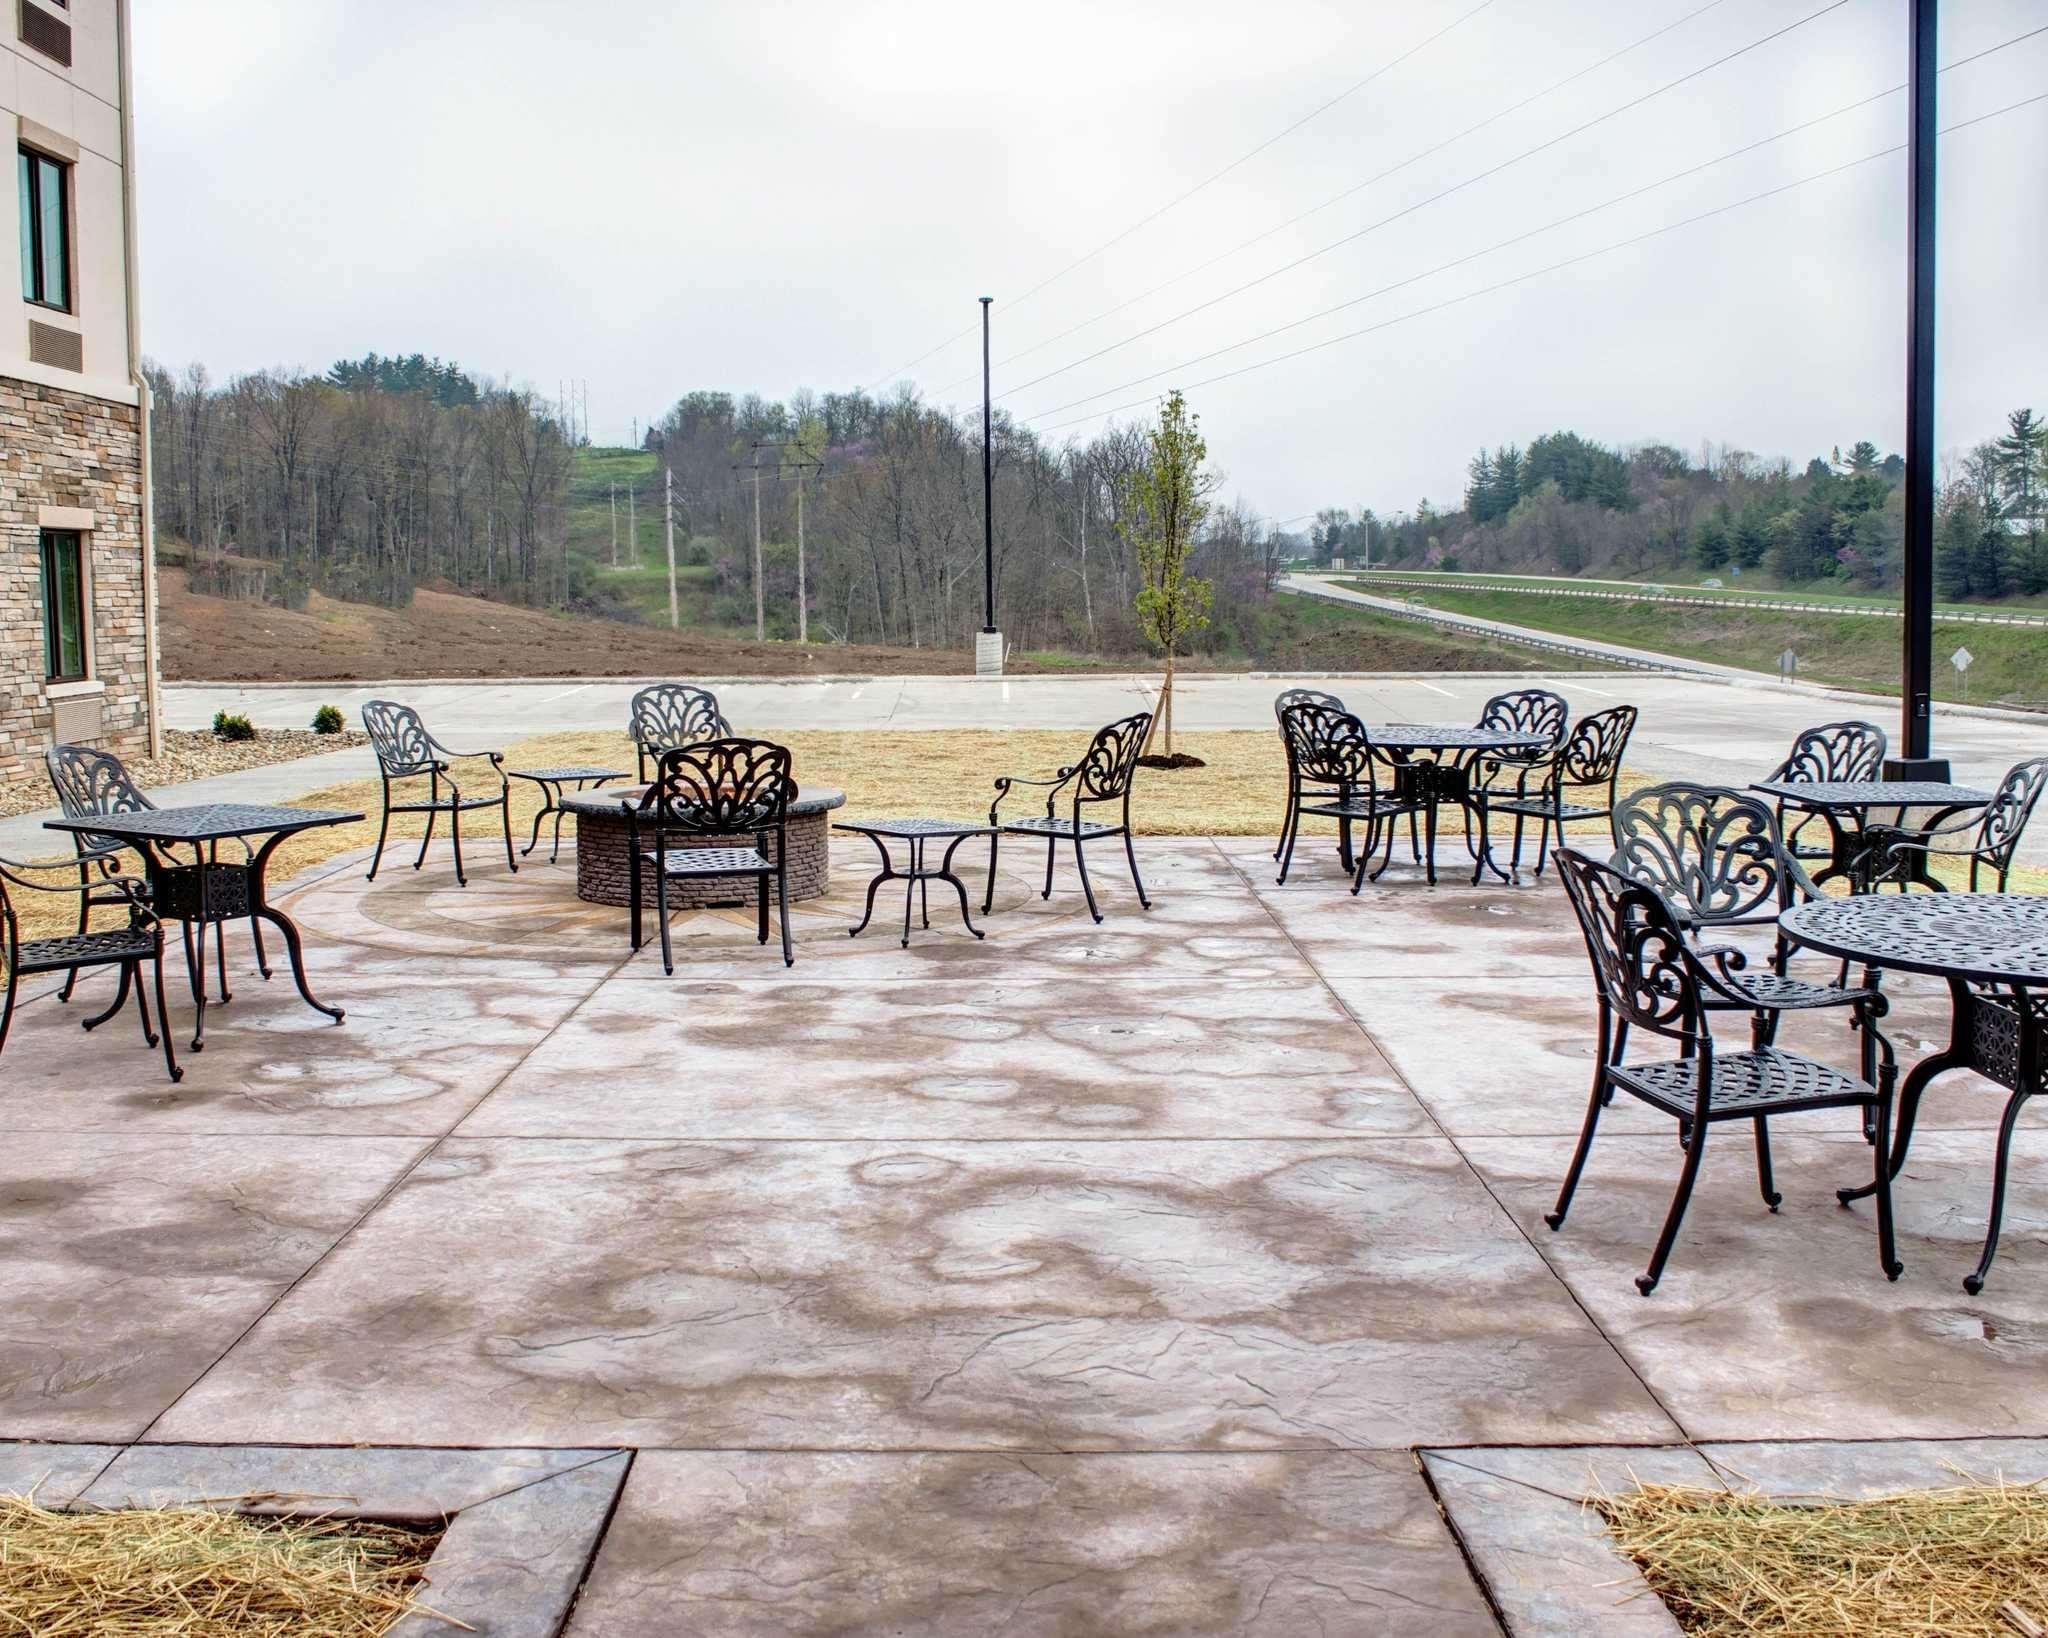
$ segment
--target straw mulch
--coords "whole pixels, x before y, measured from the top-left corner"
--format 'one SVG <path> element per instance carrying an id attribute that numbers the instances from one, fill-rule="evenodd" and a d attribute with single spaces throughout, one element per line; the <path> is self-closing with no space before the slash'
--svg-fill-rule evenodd
<path id="1" fill-rule="evenodd" d="M 0 1634 L 58 1638 L 369 1638 L 386 1633 L 415 1603 L 412 1596 L 438 1537 L 419 1532 L 336 1519 L 261 1519 L 202 1508 L 65 1513 L 46 1509 L 29 1497 L 0 1496 Z"/>
<path id="2" fill-rule="evenodd" d="M 1650 1485 L 1593 1503 L 1686 1632 L 1724 1638 L 1798 1634 L 1802 1638 L 1988 1635 L 2004 1638 L 2039 1631 L 2048 1620 L 2048 1494 L 2038 1487 L 2001 1484 L 1918 1491 L 1860 1501 L 1799 1503 L 1701 1488 Z"/>

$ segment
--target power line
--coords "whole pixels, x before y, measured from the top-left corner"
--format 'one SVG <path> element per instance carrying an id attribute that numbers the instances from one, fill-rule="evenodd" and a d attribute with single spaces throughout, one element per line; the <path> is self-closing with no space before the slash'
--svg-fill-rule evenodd
<path id="1" fill-rule="evenodd" d="M 1453 135 L 1414 152 L 1402 160 L 1193 267 L 1182 270 L 1137 295 L 997 361 L 998 367 L 1013 363 L 1237 255 L 1478 132 L 1609 65 L 1728 1 L 1709 0 L 1678 18 L 1537 91 L 1499 109 Z M 938 396 L 971 377 L 964 375 L 937 388 Z"/>
<path id="2" fill-rule="evenodd" d="M 1036 412 L 1041 415 L 1054 415 L 1193 366 L 1306 325 L 1640 197 L 1896 95 L 1906 87 L 1901 83 L 1705 161 L 1396 281 L 1168 367 Z M 2046 24 L 1954 62 L 1940 70 L 1944 74 L 2048 32 Z"/>
<path id="3" fill-rule="evenodd" d="M 1494 176 L 1779 39 L 1848 4 L 1850 0 L 1831 0 L 1816 11 L 1576 126 L 1504 160 L 1362 228 L 1117 341 L 1031 379 L 998 395 L 1006 398 L 1136 342 L 1295 269 Z"/>
<path id="4" fill-rule="evenodd" d="M 1450 33 L 1496 2 L 1481 0 L 1479 4 L 1271 136 L 1094 248 L 1040 281 L 1005 305 L 1014 308 L 1180 205 Z M 938 343 L 897 371 L 880 376 L 857 390 L 863 392 L 903 377 L 927 359 L 980 330 L 978 322 Z"/>
<path id="5" fill-rule="evenodd" d="M 1724 205 L 1454 297 L 1260 361 L 1187 384 L 1195 389 L 1228 380 L 1427 316 L 1639 244 L 1904 152 L 1907 144 L 1901 143 Z M 1945 136 L 2048 100 L 2048 90 L 1942 129 Z M 1099 419 L 1154 402 L 1154 395 L 1148 396 L 1033 430 L 1041 434 Z"/>

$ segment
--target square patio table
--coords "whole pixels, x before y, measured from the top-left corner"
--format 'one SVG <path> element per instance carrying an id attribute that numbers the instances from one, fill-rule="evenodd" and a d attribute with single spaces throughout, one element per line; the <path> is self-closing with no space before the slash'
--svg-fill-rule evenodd
<path id="1" fill-rule="evenodd" d="M 206 1005 L 203 948 L 206 925 L 254 917 L 272 922 L 285 938 L 295 984 L 305 1004 L 341 1023 L 346 1012 L 319 1002 L 310 989 L 305 970 L 301 932 L 293 920 L 267 900 L 267 868 L 276 849 L 291 837 L 311 830 L 362 821 L 362 812 L 237 804 L 208 804 L 47 820 L 44 828 L 68 833 L 112 837 L 135 850 L 143 859 L 153 912 L 183 922 L 188 969 L 196 1011 L 193 1051 L 203 1050 Z M 216 845 L 225 840 L 241 841 L 248 850 L 244 860 L 221 862 Z M 190 863 L 168 851 L 179 844 L 194 848 Z M 191 927 L 201 927 L 200 958 L 195 961 Z M 265 838 L 259 846 L 248 845 L 255 836 Z"/>
<path id="2" fill-rule="evenodd" d="M 1474 857 L 1473 886 L 1489 868 L 1506 883 L 1514 878 L 1499 867 L 1492 856 L 1485 788 L 1473 784 L 1470 765 L 1485 751 L 1529 751 L 1545 744 L 1544 735 L 1476 727 L 1468 724 L 1391 724 L 1366 730 L 1372 750 L 1387 753 L 1396 774 L 1395 796 L 1425 800 L 1426 874 L 1430 886 L 1436 885 L 1435 861 L 1437 803 L 1448 800 L 1460 806 L 1468 815 L 1468 846 Z M 1472 844 L 1470 818 L 1477 816 L 1477 844 Z"/>
<path id="3" fill-rule="evenodd" d="M 953 856 L 961 844 L 975 836 L 994 837 L 997 829 L 988 823 L 912 817 L 834 823 L 834 829 L 865 835 L 875 844 L 881 857 L 881 870 L 870 881 L 862 921 L 849 930 L 849 937 L 857 937 L 871 922 L 877 891 L 885 882 L 900 879 L 906 882 L 905 910 L 902 947 L 909 945 L 913 900 L 922 902 L 922 926 L 929 928 L 928 882 L 935 879 L 951 883 L 959 894 L 963 924 L 977 940 L 986 935 L 972 923 L 965 883 L 951 871 Z M 925 843 L 935 838 L 949 841 L 937 870 L 929 868 L 925 861 Z M 898 870 L 888 844 L 892 840 L 905 842 L 907 870 Z"/>
<path id="4" fill-rule="evenodd" d="M 1840 875 L 1851 878 L 1852 890 L 1859 890 L 1855 865 L 1862 852 L 1862 841 L 1872 809 L 1898 809 L 1901 827 L 1930 831 L 1955 814 L 1990 804 L 1992 792 L 1944 782 L 1879 780 L 1811 782 L 1774 780 L 1755 783 L 1751 788 L 1778 799 L 1782 804 L 1818 814 L 1828 828 L 1830 856 L 1827 865 L 1812 878 L 1817 886 Z M 1925 858 L 1915 858 L 1909 880 L 1939 891 L 1944 886 L 1927 873 Z M 1937 811 L 1919 827 L 1904 827 L 1905 809 L 1930 808 Z"/>

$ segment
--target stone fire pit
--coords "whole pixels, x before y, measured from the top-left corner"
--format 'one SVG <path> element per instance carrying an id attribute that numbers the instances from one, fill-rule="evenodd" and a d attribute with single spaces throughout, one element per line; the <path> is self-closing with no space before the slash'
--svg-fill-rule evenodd
<path id="1" fill-rule="evenodd" d="M 630 831 L 621 804 L 637 799 L 643 787 L 611 787 L 564 794 L 561 806 L 577 820 L 577 895 L 583 901 L 623 907 L 630 903 Z M 788 890 L 792 901 L 818 898 L 829 889 L 829 812 L 845 804 L 843 790 L 803 786 L 790 806 L 787 820 Z M 752 900 L 753 884 L 746 879 L 701 878 L 671 881 L 668 898 L 675 908 L 698 908 Z M 754 847 L 756 839 L 752 834 L 714 837 L 691 837 L 686 845 L 696 847 Z M 643 888 L 645 902 L 653 903 L 652 882 Z"/>

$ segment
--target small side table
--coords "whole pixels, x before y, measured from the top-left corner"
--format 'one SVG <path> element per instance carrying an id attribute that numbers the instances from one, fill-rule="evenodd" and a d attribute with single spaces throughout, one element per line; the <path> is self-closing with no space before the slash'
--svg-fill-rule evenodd
<path id="1" fill-rule="evenodd" d="M 566 766 L 527 770 L 505 769 L 506 776 L 535 782 L 543 792 L 543 804 L 535 814 L 532 839 L 522 853 L 522 857 L 530 854 L 537 845 L 542 822 L 550 812 L 555 815 L 550 864 L 558 860 L 561 827 L 565 813 L 561 800 L 565 786 L 573 780 L 578 791 L 599 788 L 608 781 L 627 777 L 622 770 L 590 766 Z"/>
<path id="2" fill-rule="evenodd" d="M 953 857 L 962 843 L 974 837 L 994 837 L 995 829 L 985 822 L 913 818 L 890 818 L 836 823 L 834 829 L 867 836 L 879 850 L 882 868 L 869 884 L 863 918 L 848 934 L 855 938 L 871 923 L 877 891 L 885 882 L 900 879 L 906 882 L 905 913 L 901 945 L 909 947 L 913 903 L 922 902 L 922 926 L 929 928 L 928 882 L 935 879 L 951 883 L 959 896 L 963 925 L 978 940 L 986 935 L 972 923 L 965 883 L 951 870 Z M 925 843 L 935 838 L 949 841 L 937 870 L 929 867 L 925 857 Z M 898 870 L 888 844 L 894 839 L 906 843 L 907 869 Z"/>

